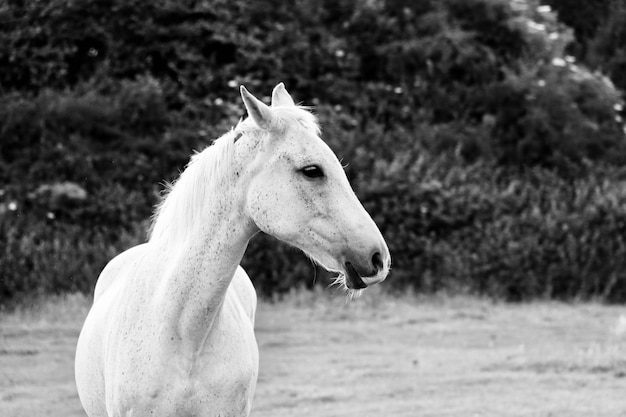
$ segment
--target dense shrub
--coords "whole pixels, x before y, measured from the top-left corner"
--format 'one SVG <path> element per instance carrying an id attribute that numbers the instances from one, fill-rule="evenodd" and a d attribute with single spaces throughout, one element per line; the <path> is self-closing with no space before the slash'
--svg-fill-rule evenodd
<path id="1" fill-rule="evenodd" d="M 347 173 L 357 192 L 387 237 L 394 259 L 394 272 L 388 285 L 400 289 L 477 291 L 511 299 L 535 297 L 598 297 L 625 300 L 622 174 L 618 168 L 626 159 L 621 95 L 607 78 L 586 68 L 567 54 L 574 35 L 552 12 L 540 7 L 538 0 L 422 0 L 226 1 L 49 0 L 45 2 L 8 2 L 0 5 L 0 175 L 0 296 L 9 297 L 29 291 L 67 291 L 92 289 L 98 271 L 115 252 L 144 239 L 142 230 L 158 197 L 161 180 L 173 180 L 192 154 L 234 125 L 244 112 L 236 88 L 243 83 L 258 95 L 268 94 L 278 81 L 284 81 L 296 99 L 316 106 L 327 141 L 348 166 Z M 243 262 L 261 292 L 267 295 L 326 279 L 302 254 L 263 236 L 253 241 Z M 620 7 L 616 7 L 610 25 L 594 34 L 593 51 L 622 48 Z M 65 203 L 40 197 L 55 184 L 73 184 L 86 192 L 86 199 Z M 614 74 L 620 66 L 619 56 L 598 66 Z"/>
<path id="2" fill-rule="evenodd" d="M 589 47 L 585 57 L 587 62 L 594 67 L 599 68 L 604 72 L 609 75 L 618 88 L 624 91 L 626 88 L 626 4 L 618 0 L 613 0 L 609 2 L 609 11 L 607 15 L 606 20 L 597 30 L 594 37 L 589 41 Z"/>
<path id="3" fill-rule="evenodd" d="M 546 0 L 557 12 L 560 20 L 574 29 L 576 40 L 568 45 L 568 51 L 586 64 L 595 69 L 600 69 L 605 73 L 609 75 L 618 88 L 622 90 L 626 90 L 626 56 L 624 49 L 626 30 L 626 4 L 621 0 L 592 0 L 588 1 L 568 0 Z"/>
<path id="4" fill-rule="evenodd" d="M 130 229 L 118 227 L 88 227 L 59 221 L 53 216 L 39 216 L 20 214 L 22 210 L 18 208 L 15 213 L 0 213 L 0 300 L 7 301 L 13 298 L 39 294 L 84 291 L 89 292 L 93 291 L 94 280 L 110 259 L 122 251 L 143 241 L 144 234 L 139 224 Z"/>
<path id="5" fill-rule="evenodd" d="M 447 157 L 426 164 L 424 158 L 415 160 L 403 157 L 380 169 L 375 175 L 385 180 L 367 182 L 367 191 L 361 193 L 365 205 L 372 213 L 381 213 L 377 220 L 382 226 L 394 257 L 394 280 L 398 286 L 402 282 L 426 291 L 450 290 L 471 291 L 516 300 L 534 297 L 623 299 L 626 279 L 624 257 L 614 255 L 622 252 L 626 244 L 626 198 L 623 170 L 597 168 L 583 180 L 569 181 L 545 169 L 531 169 L 521 175 L 493 165 L 477 164 L 466 168 Z M 396 184 L 395 191 L 401 195 L 390 194 L 388 184 Z"/>
<path id="6" fill-rule="evenodd" d="M 22 206 L 27 203 L 27 195 L 40 185 L 53 181 L 69 181 L 80 184 L 90 195 L 99 197 L 74 212 L 74 222 L 81 218 L 89 225 L 96 221 L 99 225 L 123 224 L 127 225 L 150 214 L 150 206 L 155 203 L 159 183 L 165 173 L 173 171 L 187 161 L 190 149 L 201 144 L 196 131 L 188 132 L 193 126 L 179 127 L 168 121 L 168 115 L 157 83 L 150 78 L 133 81 L 121 81 L 98 86 L 100 91 L 93 85 L 82 85 L 70 91 L 45 90 L 33 99 L 15 92 L 0 99 L 0 135 L 2 136 L 0 182 L 7 185 L 3 189 L 4 198 L 15 200 Z"/>

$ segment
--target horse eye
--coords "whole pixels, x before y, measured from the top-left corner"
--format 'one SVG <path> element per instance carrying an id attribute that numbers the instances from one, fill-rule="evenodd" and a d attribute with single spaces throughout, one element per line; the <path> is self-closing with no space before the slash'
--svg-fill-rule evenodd
<path id="1" fill-rule="evenodd" d="M 324 172 L 323 171 L 319 166 L 315 165 L 311 165 L 305 167 L 301 169 L 301 171 L 306 177 L 311 178 L 320 178 L 324 176 Z"/>

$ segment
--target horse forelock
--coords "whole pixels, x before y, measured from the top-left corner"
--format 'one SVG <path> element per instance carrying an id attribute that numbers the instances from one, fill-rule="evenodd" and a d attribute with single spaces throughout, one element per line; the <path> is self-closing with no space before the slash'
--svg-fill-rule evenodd
<path id="1" fill-rule="evenodd" d="M 307 131 L 319 136 L 321 132 L 317 117 L 310 111 L 311 107 L 301 106 L 282 106 L 278 107 L 272 107 L 273 118 L 270 124 L 269 128 L 261 128 L 255 125 L 251 117 L 241 121 L 235 129 L 235 131 L 246 133 L 254 133 L 260 135 L 281 135 L 291 128 Z"/>
<path id="2" fill-rule="evenodd" d="M 310 111 L 311 107 L 299 106 L 286 106 L 282 107 L 277 107 L 273 108 L 278 123 L 282 122 L 284 130 L 291 126 L 295 126 L 301 129 L 312 132 L 317 136 L 319 136 L 321 132 L 317 117 Z"/>

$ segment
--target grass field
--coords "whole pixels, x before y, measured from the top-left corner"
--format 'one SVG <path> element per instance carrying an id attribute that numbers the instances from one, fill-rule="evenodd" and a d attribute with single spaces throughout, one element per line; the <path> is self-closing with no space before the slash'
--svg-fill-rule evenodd
<path id="1" fill-rule="evenodd" d="M 284 301 L 260 304 L 256 329 L 261 358 L 259 381 L 252 413 L 254 417 L 314 416 L 626 416 L 626 308 L 593 304 L 536 303 L 515 305 L 468 298 L 425 298 L 410 296 L 395 298 L 372 291 L 350 304 L 328 291 L 324 293 L 294 293 Z M 73 379 L 73 359 L 75 342 L 89 303 L 85 297 L 77 295 L 48 301 L 0 316 L 0 417 L 62 416 L 84 416 L 75 391 Z"/>

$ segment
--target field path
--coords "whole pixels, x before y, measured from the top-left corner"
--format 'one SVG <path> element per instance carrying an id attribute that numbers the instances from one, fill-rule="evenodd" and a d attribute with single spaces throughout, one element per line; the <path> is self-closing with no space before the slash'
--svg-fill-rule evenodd
<path id="1" fill-rule="evenodd" d="M 260 303 L 257 319 L 257 336 L 261 356 L 260 375 L 252 413 L 253 417 L 414 416 L 534 416 L 539 417 L 626 416 L 626 307 L 584 304 L 537 303 L 514 305 L 464 298 L 425 299 L 409 296 L 398 299 L 372 292 L 348 305 L 339 295 L 332 298 L 316 293 L 297 293 L 278 303 Z M 77 397 L 73 380 L 73 359 L 75 342 L 89 302 L 80 295 L 46 302 L 34 308 L 0 316 L 0 417 L 63 416 L 84 416 Z"/>

